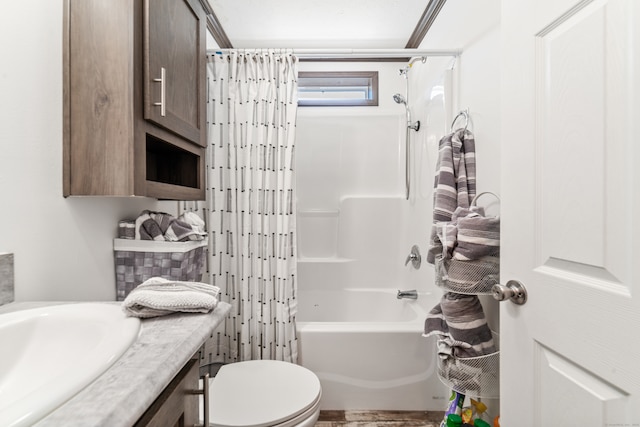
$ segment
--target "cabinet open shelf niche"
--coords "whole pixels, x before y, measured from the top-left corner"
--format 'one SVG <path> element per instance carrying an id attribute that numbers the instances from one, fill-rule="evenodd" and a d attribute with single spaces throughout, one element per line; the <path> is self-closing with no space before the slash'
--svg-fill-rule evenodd
<path id="1" fill-rule="evenodd" d="M 151 181 L 197 189 L 201 185 L 199 177 L 200 173 L 200 155 L 180 148 L 166 142 L 151 135 L 146 134 L 146 180 Z"/>

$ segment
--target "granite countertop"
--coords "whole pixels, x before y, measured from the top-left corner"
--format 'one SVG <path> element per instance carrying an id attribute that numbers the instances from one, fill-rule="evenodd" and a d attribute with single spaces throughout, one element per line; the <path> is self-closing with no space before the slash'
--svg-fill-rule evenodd
<path id="1" fill-rule="evenodd" d="M 200 348 L 202 344 L 218 324 L 222 322 L 231 305 L 221 301 L 212 312 L 205 314 L 176 314 L 143 320 L 139 337 L 125 353 L 106 371 L 92 383 L 35 425 L 39 427 L 56 426 L 119 426 L 128 427 L 134 424 L 186 363 Z M 0 313 L 54 304 L 56 303 L 25 303 L 10 303 L 0 308 Z"/>

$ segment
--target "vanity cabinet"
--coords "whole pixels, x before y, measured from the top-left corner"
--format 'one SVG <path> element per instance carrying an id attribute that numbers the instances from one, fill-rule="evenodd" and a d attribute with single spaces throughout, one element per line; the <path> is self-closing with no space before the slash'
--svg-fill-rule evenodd
<path id="1" fill-rule="evenodd" d="M 197 359 L 191 359 L 177 375 L 154 402 L 141 418 L 136 422 L 135 427 L 149 426 L 150 427 L 175 427 L 194 426 L 198 424 L 199 420 L 199 395 L 193 392 L 198 389 L 199 371 L 199 364 Z"/>
<path id="2" fill-rule="evenodd" d="M 205 108 L 206 17 L 199 0 L 66 0 L 64 12 L 64 89 L 63 188 L 64 196 L 88 195 L 103 196 L 141 196 L 178 200 L 203 200 L 206 138 Z"/>

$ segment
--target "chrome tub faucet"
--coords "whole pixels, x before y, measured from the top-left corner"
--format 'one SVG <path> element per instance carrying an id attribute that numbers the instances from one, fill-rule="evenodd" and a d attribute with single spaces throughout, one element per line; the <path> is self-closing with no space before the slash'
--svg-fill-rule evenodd
<path id="1" fill-rule="evenodd" d="M 410 290 L 404 291 L 398 290 L 397 297 L 397 299 L 405 299 L 403 298 L 410 299 L 417 299 L 418 297 L 417 290 Z"/>

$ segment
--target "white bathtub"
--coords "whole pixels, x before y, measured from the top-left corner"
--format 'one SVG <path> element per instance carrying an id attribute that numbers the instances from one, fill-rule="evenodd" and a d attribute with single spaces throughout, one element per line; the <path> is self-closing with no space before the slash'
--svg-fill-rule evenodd
<path id="1" fill-rule="evenodd" d="M 321 409 L 342 410 L 445 410 L 448 391 L 436 377 L 435 339 L 421 337 L 426 314 L 439 300 L 441 293 L 420 292 L 418 300 L 396 299 L 397 289 L 372 289 L 352 288 L 339 290 L 299 290 L 297 326 L 299 341 L 300 363 L 317 374 L 321 381 L 323 392 Z"/>

